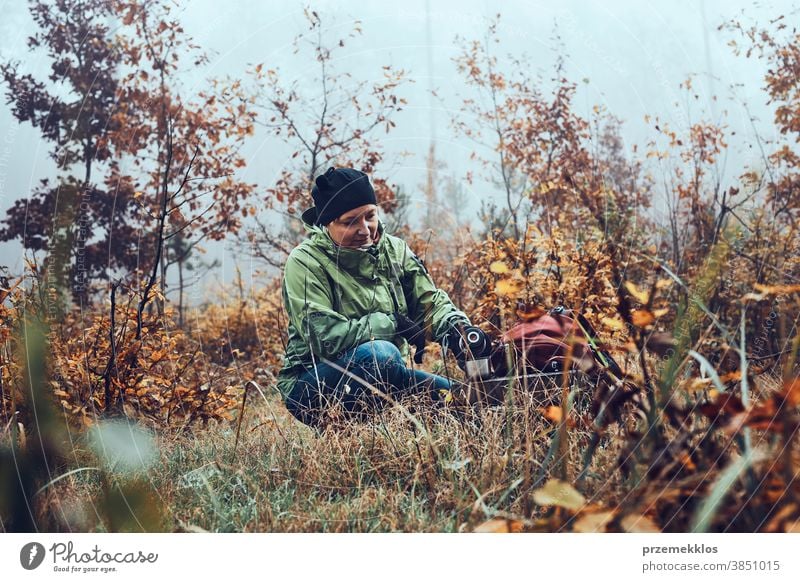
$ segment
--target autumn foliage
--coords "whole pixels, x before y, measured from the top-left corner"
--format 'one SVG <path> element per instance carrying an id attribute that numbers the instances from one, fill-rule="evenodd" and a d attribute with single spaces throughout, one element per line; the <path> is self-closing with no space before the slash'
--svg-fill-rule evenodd
<path id="1" fill-rule="evenodd" d="M 482 41 L 461 39 L 454 65 L 469 91 L 452 126 L 459 138 L 485 145 L 472 156 L 479 171 L 464 178 L 496 185 L 499 201 L 481 208 L 481 225 L 455 225 L 436 233 L 406 224 L 403 234 L 440 287 L 498 343 L 512 326 L 560 305 L 584 315 L 598 335 L 593 340 L 620 363 L 622 371 L 604 366 L 588 386 L 564 376 L 541 403 L 513 376 L 501 409 L 464 410 L 457 394 L 452 397 L 454 416 L 422 410 L 423 423 L 398 415 L 392 430 L 414 431 L 406 454 L 374 453 L 395 482 L 419 481 L 436 510 L 451 511 L 457 528 L 485 531 L 793 531 L 800 519 L 798 432 L 800 428 L 797 313 L 800 306 L 800 157 L 800 37 L 779 19 L 765 29 L 726 23 L 736 50 L 768 63 L 764 89 L 774 109 L 779 140 L 760 142 L 761 164 L 724 183 L 716 172 L 730 142 L 726 126 L 699 118 L 680 128 L 650 117 L 651 138 L 642 150 L 625 151 L 619 119 L 597 106 L 587 118 L 576 111 L 577 86 L 559 58 L 549 79 L 533 76 L 518 57 L 502 58 L 497 18 Z M 15 119 L 40 130 L 58 164 L 58 180 L 44 181 L 7 211 L 0 238 L 19 240 L 32 255 L 22 275 L 4 272 L 0 282 L 0 420 L 10 442 L 22 442 L 36 420 L 35 394 L 41 389 L 70 427 L 81 430 L 111 416 L 133 418 L 167 434 L 200 435 L 235 430 L 235 456 L 251 387 L 269 408 L 286 340 L 278 270 L 249 289 L 240 275 L 191 308 L 184 304 L 184 277 L 207 241 L 230 241 L 268 267 L 279 267 L 302 233 L 297 218 L 314 177 L 330 165 L 353 165 L 371 174 L 386 217 L 403 210 L 399 189 L 384 178 L 390 167 L 379 139 L 395 127 L 409 73 L 386 66 L 367 84 L 334 74 L 337 52 L 362 32 L 357 21 L 343 38 L 331 38 L 319 13 L 305 11 L 307 27 L 294 44 L 315 62 L 318 93 L 310 94 L 269 63 L 254 63 L 243 79 L 214 78 L 198 94 L 187 94 L 178 81 L 181 65 L 202 66 L 208 59 L 185 33 L 168 2 L 121 0 L 34 2 L 30 6 L 40 32 L 28 44 L 46 52 L 65 94 L 25 73 L 20 63 L 4 63 L 0 69 Z M 356 478 L 337 464 L 365 429 L 355 426 L 296 452 L 270 407 L 270 418 L 250 430 L 270 430 L 272 449 L 285 442 L 287 470 L 317 445 L 331 456 L 304 459 L 320 481 Z M 247 163 L 241 148 L 259 130 L 291 152 L 283 171 L 268 184 L 253 184 L 240 177 Z M 29 330 L 34 323 L 45 331 L 47 349 L 38 363 L 23 356 Z M 430 349 L 423 365 L 439 372 L 450 362 Z M 170 299 L 169 274 L 180 271 L 179 300 Z M 29 379 L 32 365 L 47 373 L 41 387 Z M 693 99 L 691 78 L 680 89 Z M 104 22 L 110 17 L 121 23 L 113 32 Z M 275 210 L 279 227 L 264 216 Z M 63 96 L 89 95 L 85 102 Z M 475 482 L 483 493 L 474 501 Z"/>

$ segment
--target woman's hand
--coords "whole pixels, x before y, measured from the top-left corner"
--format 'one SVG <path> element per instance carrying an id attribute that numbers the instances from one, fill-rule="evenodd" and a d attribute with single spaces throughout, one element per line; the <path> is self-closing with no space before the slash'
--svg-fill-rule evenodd
<path id="1" fill-rule="evenodd" d="M 426 342 L 424 330 L 412 320 L 397 310 L 394 315 L 397 324 L 396 335 L 403 337 L 407 340 L 409 344 L 415 346 L 416 350 L 414 356 L 414 362 L 418 364 L 422 363 Z"/>
<path id="2" fill-rule="evenodd" d="M 442 345 L 447 349 L 453 352 L 459 366 L 464 371 L 466 367 L 466 358 L 468 354 L 473 358 L 483 358 L 489 355 L 491 347 L 491 343 L 487 335 L 479 328 L 475 326 L 462 324 L 452 326 L 442 339 Z"/>

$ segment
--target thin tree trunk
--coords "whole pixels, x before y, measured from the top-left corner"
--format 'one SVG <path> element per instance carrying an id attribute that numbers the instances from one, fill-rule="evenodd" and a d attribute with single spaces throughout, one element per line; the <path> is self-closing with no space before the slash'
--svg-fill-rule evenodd
<path id="1" fill-rule="evenodd" d="M 182 330 L 184 323 L 184 316 L 183 301 L 184 289 L 183 266 L 183 259 L 178 261 L 179 285 L 179 299 L 178 306 L 179 326 Z"/>

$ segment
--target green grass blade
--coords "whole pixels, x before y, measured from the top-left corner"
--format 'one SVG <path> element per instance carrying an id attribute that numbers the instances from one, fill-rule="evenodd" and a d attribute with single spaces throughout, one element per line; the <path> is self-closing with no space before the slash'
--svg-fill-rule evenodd
<path id="1" fill-rule="evenodd" d="M 691 533 L 702 533 L 707 532 L 715 516 L 725 497 L 739 479 L 752 465 L 755 459 L 755 454 L 750 450 L 734 461 L 721 472 L 718 478 L 712 486 L 709 494 L 693 516 L 691 529 Z"/>

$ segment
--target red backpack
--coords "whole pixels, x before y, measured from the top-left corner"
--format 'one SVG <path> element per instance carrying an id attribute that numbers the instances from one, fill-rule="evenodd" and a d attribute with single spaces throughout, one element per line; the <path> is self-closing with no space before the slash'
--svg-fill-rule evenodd
<path id="1" fill-rule="evenodd" d="M 607 366 L 614 373 L 621 377 L 621 370 L 611 356 L 597 347 L 596 333 L 584 317 L 562 307 L 557 307 L 534 318 L 517 323 L 503 335 L 501 345 L 493 351 L 491 357 L 492 367 L 496 376 L 509 375 L 504 344 L 513 346 L 517 365 L 517 373 L 539 373 L 561 375 L 566 365 L 566 360 L 570 356 L 570 369 L 593 375 L 599 374 L 602 365 Z"/>

